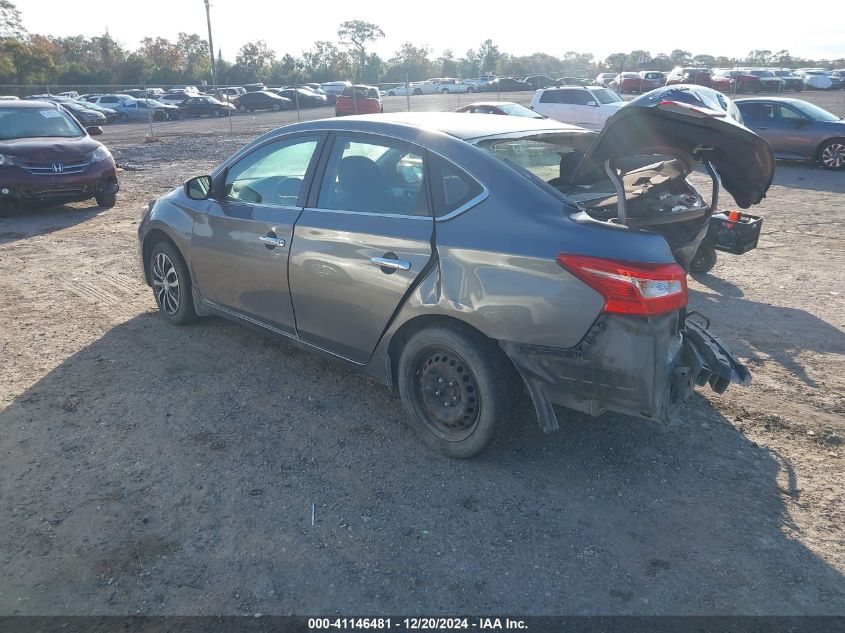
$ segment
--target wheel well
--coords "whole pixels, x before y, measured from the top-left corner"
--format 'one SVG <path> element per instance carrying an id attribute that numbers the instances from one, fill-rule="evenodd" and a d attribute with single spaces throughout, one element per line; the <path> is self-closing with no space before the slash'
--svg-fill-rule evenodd
<path id="1" fill-rule="evenodd" d="M 152 229 L 147 235 L 144 240 L 142 254 L 143 252 L 143 270 L 146 283 L 150 286 L 150 278 L 149 263 L 150 255 L 154 246 L 161 241 L 165 241 L 170 243 L 182 259 L 183 263 L 188 268 L 184 257 L 176 243 L 163 231 L 159 229 Z"/>
<path id="2" fill-rule="evenodd" d="M 821 159 L 821 153 L 824 147 L 831 142 L 835 141 L 839 141 L 845 143 L 845 137 L 838 137 L 834 136 L 836 137 L 831 137 L 824 140 L 818 145 L 815 152 L 815 156 L 816 160 Z"/>
<path id="3" fill-rule="evenodd" d="M 509 357 L 500 349 L 497 341 L 492 339 L 476 328 L 456 318 L 444 315 L 422 315 L 413 318 L 403 324 L 393 335 L 388 346 L 388 352 L 390 363 L 390 386 L 394 388 L 397 384 L 399 361 L 405 346 L 412 336 L 423 329 L 435 326 L 447 326 L 476 333 L 488 341 L 491 345 L 495 345 L 511 367 L 517 372 Z"/>

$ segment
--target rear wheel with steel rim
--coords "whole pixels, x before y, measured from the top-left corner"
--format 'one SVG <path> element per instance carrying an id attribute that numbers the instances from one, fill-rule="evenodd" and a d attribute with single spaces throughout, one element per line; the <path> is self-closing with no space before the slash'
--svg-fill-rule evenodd
<path id="1" fill-rule="evenodd" d="M 845 168 L 845 139 L 834 139 L 825 143 L 821 148 L 819 152 L 819 161 L 824 168 L 834 170 L 839 170 Z"/>
<path id="2" fill-rule="evenodd" d="M 186 266 L 181 256 L 176 249 L 170 242 L 162 240 L 156 243 L 151 249 L 148 263 L 149 269 L 149 277 L 153 290 L 156 303 L 161 314 L 172 323 L 181 325 L 190 322 L 196 317 L 191 292 L 191 283 Z"/>
<path id="3" fill-rule="evenodd" d="M 476 455 L 508 435 L 513 426 L 515 405 L 523 384 L 508 359 L 496 344 L 470 328 L 457 324 L 430 327 L 417 332 L 407 342 L 400 357 L 398 374 L 400 395 L 411 416 L 411 424 L 425 442 L 450 457 L 466 458 Z"/>

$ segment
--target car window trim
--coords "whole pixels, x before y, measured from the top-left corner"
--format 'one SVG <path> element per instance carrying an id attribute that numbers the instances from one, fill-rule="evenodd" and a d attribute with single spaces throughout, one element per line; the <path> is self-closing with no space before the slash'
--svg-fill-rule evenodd
<path id="1" fill-rule="evenodd" d="M 314 130 L 310 131 L 300 131 L 285 135 L 271 138 L 251 148 L 242 154 L 235 154 L 212 179 L 212 199 L 219 203 L 233 203 L 282 209 L 303 209 L 307 201 L 317 164 L 322 157 L 328 134 L 322 130 Z M 303 178 L 303 184 L 298 197 L 296 206 L 284 205 L 272 205 L 242 201 L 232 201 L 218 196 L 224 186 L 230 170 L 232 166 L 268 145 L 293 140 L 300 137 L 304 138 L 311 137 L 317 137 L 317 144 Z"/>

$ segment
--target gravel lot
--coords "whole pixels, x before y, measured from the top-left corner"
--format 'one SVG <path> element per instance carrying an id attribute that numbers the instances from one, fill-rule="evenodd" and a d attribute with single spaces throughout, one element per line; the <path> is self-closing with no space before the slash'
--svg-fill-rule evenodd
<path id="1" fill-rule="evenodd" d="M 155 314 L 152 294 L 140 281 L 135 259 L 137 220 L 146 202 L 190 177 L 206 171 L 257 133 L 296 119 L 296 112 L 234 117 L 232 135 L 225 119 L 177 122 L 155 126 L 162 143 L 143 144 L 147 125 L 113 126 L 102 137 L 125 168 L 117 207 L 106 211 L 83 203 L 0 220 L 0 576 L 0 614 L 323 614 L 330 613 L 687 614 L 845 614 L 845 282 L 845 174 L 779 163 L 775 183 L 757 212 L 766 217 L 760 248 L 742 257 L 722 255 L 714 271 L 691 282 L 691 306 L 711 316 L 714 329 L 749 363 L 755 382 L 721 396 L 702 392 L 685 409 L 682 421 L 666 426 L 618 416 L 563 415 L 562 431 L 545 437 L 528 416 L 511 446 L 470 462 L 450 461 L 425 449 L 405 424 L 400 402 L 386 388 L 264 334 L 215 318 L 184 328 L 169 327 Z M 845 116 L 845 93 L 802 95 Z M 456 96 L 414 98 L 415 109 L 454 107 Z M 405 98 L 386 98 L 386 110 L 405 109 Z"/>

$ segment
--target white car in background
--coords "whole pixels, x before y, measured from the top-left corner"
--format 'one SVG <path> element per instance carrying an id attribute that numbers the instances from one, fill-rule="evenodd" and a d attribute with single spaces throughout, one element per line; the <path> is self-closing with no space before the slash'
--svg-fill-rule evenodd
<path id="1" fill-rule="evenodd" d="M 618 94 L 607 88 L 599 86 L 582 87 L 578 86 L 546 87 L 536 91 L 530 103 L 529 108 L 540 114 L 564 123 L 599 131 L 604 127 L 606 121 L 627 103 Z"/>
<path id="2" fill-rule="evenodd" d="M 821 90 L 827 90 L 831 88 L 832 82 L 825 69 L 800 69 L 795 73 L 804 79 L 805 86 L 809 88 Z"/>
<path id="3" fill-rule="evenodd" d="M 617 75 L 617 73 L 601 73 L 596 77 L 595 82 L 597 85 L 601 85 L 607 87 L 611 81 L 613 81 Z"/>
<path id="4" fill-rule="evenodd" d="M 459 79 L 451 78 L 442 78 L 436 85 L 436 91 L 444 94 L 455 93 L 474 93 L 478 89 L 472 84 Z"/>

